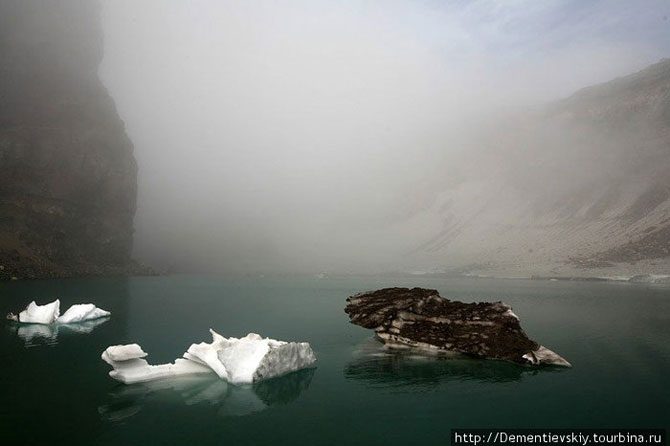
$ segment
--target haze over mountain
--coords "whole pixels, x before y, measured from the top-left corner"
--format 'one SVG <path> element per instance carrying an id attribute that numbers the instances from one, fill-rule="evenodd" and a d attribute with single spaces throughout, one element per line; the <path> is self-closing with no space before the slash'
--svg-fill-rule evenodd
<path id="1" fill-rule="evenodd" d="M 532 113 L 520 114 L 504 120 L 481 134 L 475 149 L 467 153 L 461 164 L 463 179 L 446 189 L 430 207 L 414 217 L 417 221 L 439 222 L 434 234 L 412 254 L 417 257 L 426 256 L 437 262 L 449 259 L 451 265 L 477 263 L 472 269 L 479 271 L 533 272 L 546 274 L 570 271 L 570 267 L 599 268 L 602 275 L 617 262 L 628 264 L 617 271 L 667 271 L 670 252 L 670 104 L 670 60 L 666 59 L 637 73 L 579 91 L 566 99 L 549 104 Z"/>
<path id="2" fill-rule="evenodd" d="M 470 2 L 466 3 L 300 1 L 280 6 L 264 2 L 204 2 L 196 9 L 180 3 L 114 1 L 105 3 L 106 56 L 100 74 L 114 96 L 136 146 L 140 170 L 135 253 L 142 259 L 180 271 L 285 272 L 423 270 L 448 268 L 494 260 L 524 272 L 539 262 L 561 264 L 571 257 L 587 257 L 627 241 L 629 224 L 609 229 L 608 222 L 652 185 L 627 185 L 640 152 L 653 151 L 641 125 L 620 126 L 618 134 L 598 129 L 594 119 L 582 120 L 580 107 L 615 108 L 626 117 L 625 92 L 603 86 L 601 102 L 585 93 L 557 103 L 581 88 L 635 72 L 670 53 L 666 3 L 659 2 L 640 9 L 626 2 Z M 577 220 L 579 206 L 591 206 L 590 217 Z"/>
<path id="3" fill-rule="evenodd" d="M 0 94 L 0 277 L 41 277 L 138 272 L 132 256 L 157 267 L 180 272 L 254 273 L 428 271 L 451 270 L 483 274 L 610 275 L 668 271 L 668 61 L 657 62 L 670 54 L 669 5 L 664 1 L 646 1 L 644 9 L 629 1 L 474 2 L 299 0 L 291 3 L 204 0 L 200 2 L 109 0 L 5 0 L 2 7 Z"/>

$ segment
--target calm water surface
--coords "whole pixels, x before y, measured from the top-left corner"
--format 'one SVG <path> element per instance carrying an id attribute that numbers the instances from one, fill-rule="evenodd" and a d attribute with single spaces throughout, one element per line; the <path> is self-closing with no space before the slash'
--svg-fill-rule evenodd
<path id="1" fill-rule="evenodd" d="M 459 427 L 670 427 L 670 288 L 655 285 L 479 279 L 317 278 L 282 278 L 230 279 L 211 277 L 169 277 L 12 282 L 0 284 L 0 313 L 18 310 L 35 298 L 40 304 L 59 296 L 62 309 L 75 302 L 93 302 L 113 313 L 109 321 L 71 329 L 22 328 L 6 321 L 0 334 L 0 383 L 2 387 L 0 430 L 3 444 L 134 445 L 247 445 L 449 444 L 449 429 Z M 570 370 L 533 370 L 495 361 L 435 360 L 413 356 L 380 355 L 367 330 L 351 325 L 343 311 L 345 298 L 351 293 L 388 286 L 422 286 L 438 289 L 443 296 L 465 301 L 502 300 L 512 305 L 528 335 L 572 361 Z M 251 331 L 280 339 L 310 341 L 317 355 L 319 367 L 249 387 L 235 387 L 211 378 L 190 378 L 126 386 L 112 380 L 100 355 L 107 345 L 137 342 L 148 352 L 150 363 L 170 362 L 182 354 L 192 342 L 210 341 L 209 327 L 227 336 L 241 336 Z"/>

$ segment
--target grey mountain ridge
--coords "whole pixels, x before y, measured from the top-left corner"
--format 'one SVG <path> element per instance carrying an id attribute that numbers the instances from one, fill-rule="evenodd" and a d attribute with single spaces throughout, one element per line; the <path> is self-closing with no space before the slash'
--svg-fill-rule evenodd
<path id="1" fill-rule="evenodd" d="M 531 112 L 512 117 L 490 128 L 478 141 L 477 148 L 463 158 L 462 180 L 443 191 L 432 206 L 417 217 L 441 222 L 442 229 L 426 239 L 412 256 L 452 267 L 479 263 L 472 271 L 518 275 L 562 273 L 573 274 L 609 274 L 618 263 L 638 273 L 667 271 L 667 259 L 670 254 L 670 93 L 670 60 L 665 59 L 639 72 L 599 85 L 586 88 L 565 99 Z"/>

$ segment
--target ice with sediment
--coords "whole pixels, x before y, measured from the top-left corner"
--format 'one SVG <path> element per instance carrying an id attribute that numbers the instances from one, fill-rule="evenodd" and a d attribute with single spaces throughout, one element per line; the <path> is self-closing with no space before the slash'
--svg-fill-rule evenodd
<path id="1" fill-rule="evenodd" d="M 286 342 L 263 337 L 253 332 L 242 338 L 226 338 L 210 329 L 213 339 L 211 343 L 192 344 L 184 355 L 173 363 L 157 365 L 150 365 L 143 359 L 146 355 L 139 345 L 111 346 L 103 352 L 102 358 L 115 369 L 109 372 L 111 377 L 127 384 L 191 374 L 212 373 L 233 384 L 247 384 L 282 375 L 312 366 L 317 359 L 308 342 Z"/>
<path id="2" fill-rule="evenodd" d="M 62 324 L 72 324 L 101 318 L 109 316 L 111 313 L 97 307 L 93 304 L 77 304 L 70 306 L 63 315 L 60 315 L 60 302 L 57 298 L 55 301 L 44 305 L 37 305 L 35 301 L 30 302 L 28 306 L 16 316 L 10 313 L 7 317 L 21 323 L 32 324 L 51 324 L 55 323 Z"/>

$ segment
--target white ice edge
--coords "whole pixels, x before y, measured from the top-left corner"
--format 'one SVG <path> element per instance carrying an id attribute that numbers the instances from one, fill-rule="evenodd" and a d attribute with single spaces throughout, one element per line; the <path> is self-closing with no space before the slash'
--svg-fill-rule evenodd
<path id="1" fill-rule="evenodd" d="M 213 339 L 211 343 L 192 344 L 184 355 L 173 363 L 152 365 L 139 356 L 144 353 L 140 346 L 135 344 L 108 347 L 102 354 L 102 358 L 114 368 L 109 374 L 113 378 L 124 383 L 129 384 L 185 375 L 206 373 L 215 374 L 224 380 L 233 384 L 248 384 L 275 377 L 312 366 L 317 359 L 309 343 L 279 341 L 251 333 L 242 338 L 226 338 L 210 329 Z"/>
<path id="2" fill-rule="evenodd" d="M 559 355 L 551 350 L 543 346 L 539 346 L 537 350 L 526 353 L 522 357 L 527 360 L 529 364 L 533 365 L 537 365 L 541 364 L 558 366 L 565 367 L 573 367 L 569 362 Z"/>

